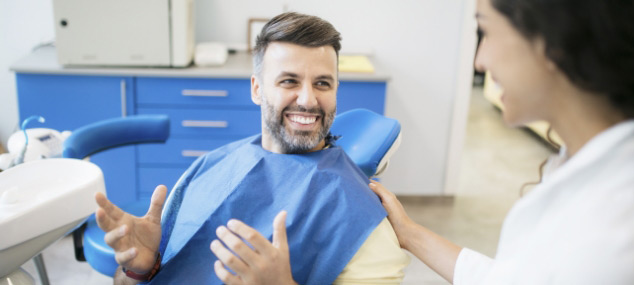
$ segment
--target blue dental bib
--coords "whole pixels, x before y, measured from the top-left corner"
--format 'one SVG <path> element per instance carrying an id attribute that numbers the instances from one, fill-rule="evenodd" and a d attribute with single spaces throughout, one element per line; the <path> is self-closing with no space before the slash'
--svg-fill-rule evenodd
<path id="1" fill-rule="evenodd" d="M 158 284 L 223 284 L 214 273 L 213 264 L 217 259 L 208 247 L 216 237 L 216 228 L 233 218 L 243 221 L 271 240 L 273 219 L 280 210 L 287 210 L 288 214 L 286 222 L 293 278 L 301 284 L 330 284 L 334 281 L 370 234 L 387 215 L 378 198 L 368 187 L 368 179 L 340 147 L 334 146 L 320 151 L 303 154 L 278 154 L 269 152 L 261 148 L 261 134 L 229 144 L 211 152 L 200 158 L 185 172 L 169 196 L 162 218 L 162 237 L 160 250 L 163 257 L 160 270 L 151 283 Z"/>

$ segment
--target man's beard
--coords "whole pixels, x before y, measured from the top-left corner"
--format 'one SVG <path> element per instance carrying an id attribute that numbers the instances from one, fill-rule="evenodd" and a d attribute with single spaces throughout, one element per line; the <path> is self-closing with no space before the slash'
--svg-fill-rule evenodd
<path id="1" fill-rule="evenodd" d="M 263 118 L 265 122 L 265 127 L 274 140 L 278 143 L 283 153 L 294 154 L 305 153 L 315 148 L 328 134 L 336 113 L 336 109 L 327 114 L 319 107 L 313 108 L 309 110 L 301 106 L 289 106 L 278 112 L 273 106 L 268 104 L 267 100 L 262 96 L 263 100 L 262 104 Z M 289 111 L 294 112 L 303 112 L 320 116 L 321 120 L 321 128 L 315 132 L 311 131 L 305 131 L 291 130 L 289 134 L 284 122 L 284 113 Z"/>

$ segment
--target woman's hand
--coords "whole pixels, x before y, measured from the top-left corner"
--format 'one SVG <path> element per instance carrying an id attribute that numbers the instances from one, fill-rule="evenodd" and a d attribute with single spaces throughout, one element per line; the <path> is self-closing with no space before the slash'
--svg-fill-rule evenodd
<path id="1" fill-rule="evenodd" d="M 372 190 L 379 196 L 383 205 L 388 213 L 388 218 L 394 229 L 401 247 L 409 251 L 451 283 L 453 279 L 456 261 L 461 250 L 460 247 L 447 240 L 424 227 L 415 223 L 406 213 L 403 207 L 394 194 L 387 190 L 383 185 L 373 180 L 369 185 Z"/>
<path id="2" fill-rule="evenodd" d="M 409 250 L 407 241 L 411 227 L 415 224 L 406 213 L 403 206 L 398 200 L 395 194 L 389 191 L 380 183 L 372 180 L 369 186 L 379 197 L 384 207 L 388 213 L 388 218 L 394 229 L 401 247 Z"/>
<path id="3" fill-rule="evenodd" d="M 270 242 L 254 229 L 237 220 L 229 220 L 227 227 L 219 226 L 216 233 L 221 242 L 217 240 L 212 241 L 210 248 L 219 260 L 215 262 L 214 269 L 220 280 L 227 284 L 297 284 L 292 278 L 285 223 L 287 212 L 281 211 L 275 218 L 273 224 L 273 243 Z M 234 271 L 235 275 L 228 271 L 226 267 Z M 242 241 L 247 241 L 252 247 Z"/>

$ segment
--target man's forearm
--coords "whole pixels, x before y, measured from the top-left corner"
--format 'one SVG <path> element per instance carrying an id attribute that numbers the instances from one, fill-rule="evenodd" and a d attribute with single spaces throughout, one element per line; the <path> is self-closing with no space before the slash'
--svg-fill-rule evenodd
<path id="1" fill-rule="evenodd" d="M 133 285 L 138 284 L 138 281 L 128 277 L 123 273 L 122 268 L 120 265 L 116 270 L 115 274 L 113 278 L 113 284 L 118 285 Z"/>
<path id="2" fill-rule="evenodd" d="M 454 270 L 458 256 L 462 248 L 424 227 L 417 224 L 413 224 L 409 228 L 407 236 L 403 246 L 449 282 L 453 282 Z"/>

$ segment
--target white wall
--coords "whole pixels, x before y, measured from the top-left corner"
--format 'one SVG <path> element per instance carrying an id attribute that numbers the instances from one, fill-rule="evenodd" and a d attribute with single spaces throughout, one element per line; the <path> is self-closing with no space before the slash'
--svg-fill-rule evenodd
<path id="1" fill-rule="evenodd" d="M 401 194 L 431 194 L 452 193 L 452 182 L 457 179 L 456 163 L 460 158 L 469 92 L 471 65 L 474 42 L 465 36 L 474 32 L 472 0 L 322 0 L 318 1 L 298 0 L 196 0 L 196 41 L 218 41 L 246 45 L 248 18 L 269 18 L 288 10 L 317 15 L 331 22 L 343 35 L 343 52 L 372 52 L 375 60 L 392 78 L 388 84 L 386 114 L 397 119 L 402 123 L 403 142 L 382 180 L 391 190 Z M 35 44 L 51 39 L 54 33 L 52 18 L 51 0 L 0 0 L 0 33 L 2 40 L 0 47 L 0 137 L 3 144 L 17 125 L 17 115 L 14 76 L 6 70 L 10 64 L 29 52 Z"/>
<path id="2" fill-rule="evenodd" d="M 473 0 L 322 0 L 318 1 L 290 0 L 259 1 L 255 0 L 198 0 L 196 16 L 198 41 L 246 42 L 247 21 L 249 17 L 269 18 L 286 10 L 301 12 L 319 16 L 331 22 L 343 35 L 343 52 L 350 51 L 373 52 L 375 61 L 391 75 L 392 79 L 388 84 L 386 114 L 399 120 L 402 125 L 403 143 L 391 162 L 390 167 L 382 179 L 391 190 L 401 194 L 431 194 L 452 193 L 454 185 L 450 182 L 457 180 L 457 170 L 462 145 L 470 85 L 475 32 Z M 472 37 L 463 40 L 465 28 Z M 447 154 L 451 145 L 452 155 Z"/>
<path id="3" fill-rule="evenodd" d="M 54 30 L 51 0 L 0 0 L 0 143 L 5 146 L 10 134 L 18 129 L 18 116 L 14 74 L 9 71 L 9 66 L 30 52 L 32 48 L 40 43 L 47 42 L 54 38 Z"/>

